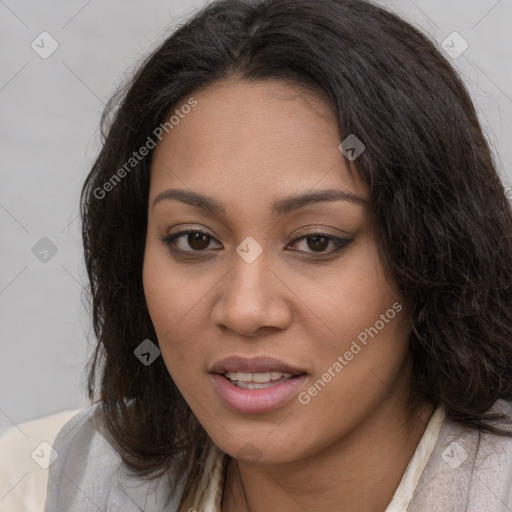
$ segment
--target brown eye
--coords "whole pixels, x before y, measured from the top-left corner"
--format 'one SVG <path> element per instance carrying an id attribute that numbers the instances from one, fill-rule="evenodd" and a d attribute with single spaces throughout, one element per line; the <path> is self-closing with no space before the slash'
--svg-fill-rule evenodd
<path id="1" fill-rule="evenodd" d="M 330 240 L 326 237 L 322 236 L 309 236 L 308 238 L 307 236 L 308 243 L 308 247 L 315 252 L 320 252 L 324 250 L 328 247 L 329 243 Z"/>
<path id="2" fill-rule="evenodd" d="M 173 251 L 180 253 L 187 253 L 191 254 L 195 252 L 203 252 L 207 253 L 212 241 L 216 241 L 212 236 L 205 232 L 198 230 L 186 230 L 167 236 L 161 240 Z"/>
<path id="3" fill-rule="evenodd" d="M 204 233 L 198 232 L 192 232 L 188 234 L 187 241 L 190 247 L 195 250 L 202 250 L 207 248 L 210 242 L 210 236 Z"/>

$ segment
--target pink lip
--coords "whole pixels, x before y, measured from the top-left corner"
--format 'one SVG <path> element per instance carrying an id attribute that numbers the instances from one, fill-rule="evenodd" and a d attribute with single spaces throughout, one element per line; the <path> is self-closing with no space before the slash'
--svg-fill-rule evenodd
<path id="1" fill-rule="evenodd" d="M 271 357 L 262 356 L 249 359 L 237 356 L 231 356 L 215 363 L 208 371 L 215 374 L 223 374 L 227 372 L 261 373 L 272 372 L 272 371 L 284 373 L 301 374 L 306 372 L 302 369 L 297 368 L 293 366 Z"/>
<path id="2" fill-rule="evenodd" d="M 284 382 L 266 388 L 249 390 L 240 388 L 231 383 L 228 378 L 220 374 L 211 375 L 213 381 L 214 387 L 225 404 L 230 408 L 239 413 L 250 414 L 264 413 L 272 411 L 282 406 L 293 396 L 297 390 L 303 383 L 306 378 L 305 374 L 300 375 Z"/>

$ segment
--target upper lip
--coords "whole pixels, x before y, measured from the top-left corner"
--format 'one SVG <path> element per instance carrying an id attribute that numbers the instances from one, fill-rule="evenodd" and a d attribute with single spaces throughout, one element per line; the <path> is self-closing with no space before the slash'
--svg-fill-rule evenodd
<path id="1" fill-rule="evenodd" d="M 210 373 L 221 374 L 228 372 L 261 373 L 276 372 L 298 374 L 306 373 L 305 371 L 274 358 L 264 356 L 252 358 L 247 358 L 236 356 L 231 356 L 215 363 L 209 371 Z"/>

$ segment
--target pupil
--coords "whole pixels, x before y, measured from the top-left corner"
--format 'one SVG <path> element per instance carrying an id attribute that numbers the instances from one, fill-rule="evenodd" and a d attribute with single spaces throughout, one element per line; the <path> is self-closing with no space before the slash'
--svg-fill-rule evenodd
<path id="1" fill-rule="evenodd" d="M 327 245 L 328 245 L 328 240 L 326 237 L 320 236 L 311 236 L 313 237 L 308 237 L 308 247 L 313 250 L 315 251 L 320 249 L 321 250 L 325 250 Z M 310 242 L 313 241 L 312 243 Z"/>
<path id="2" fill-rule="evenodd" d="M 189 233 L 188 240 L 189 246 L 195 250 L 199 250 L 207 248 L 209 243 L 209 235 L 205 234 L 197 233 Z"/>

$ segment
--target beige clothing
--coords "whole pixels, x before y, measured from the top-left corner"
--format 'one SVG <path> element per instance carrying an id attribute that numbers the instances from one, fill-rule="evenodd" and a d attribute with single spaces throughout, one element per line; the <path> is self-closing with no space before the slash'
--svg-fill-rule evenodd
<path id="1" fill-rule="evenodd" d="M 33 452 L 38 445 L 39 438 L 28 441 L 12 431 L 0 440 L 0 512 L 98 512 L 137 512 L 143 510 L 154 512 L 172 512 L 177 510 L 179 495 L 170 502 L 166 502 L 167 491 L 163 479 L 145 483 L 129 475 L 116 452 L 98 431 L 93 420 L 95 405 L 75 416 L 61 429 L 67 415 L 60 416 L 61 423 L 57 425 L 54 417 L 32 422 L 31 432 L 37 430 L 37 425 L 53 426 L 43 437 L 53 446 L 59 457 L 50 465 L 50 470 L 40 471 L 33 459 L 38 455 L 51 461 L 51 448 Z M 439 407 L 432 416 L 386 512 L 510 512 L 512 508 L 512 437 L 500 437 L 461 427 L 447 419 L 443 409 Z M 212 443 L 203 484 L 208 502 L 201 512 L 220 512 L 226 455 Z M 501 401 L 495 405 L 510 414 L 511 408 L 509 403 Z M 27 460 L 35 466 L 22 475 Z M 46 507 L 44 488 L 49 473 L 49 480 Z M 28 431 L 27 424 L 21 424 L 20 429 Z"/>
<path id="2" fill-rule="evenodd" d="M 49 471 L 44 467 L 48 453 L 45 453 L 46 443 L 53 445 L 58 433 L 69 420 L 82 410 L 69 410 L 32 421 L 22 423 L 17 427 L 13 427 L 0 435 L 0 512 L 43 512 L 46 498 L 48 477 Z"/>

